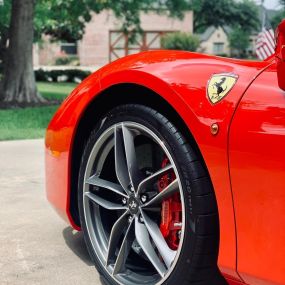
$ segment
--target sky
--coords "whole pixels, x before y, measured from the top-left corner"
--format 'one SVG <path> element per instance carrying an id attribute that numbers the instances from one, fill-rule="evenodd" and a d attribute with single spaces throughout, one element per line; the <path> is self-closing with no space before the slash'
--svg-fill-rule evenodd
<path id="1" fill-rule="evenodd" d="M 277 9 L 279 5 L 278 6 L 279 0 L 265 0 L 264 3 L 265 7 L 269 9 Z M 256 0 L 254 1 L 258 4 L 261 4 L 262 1 L 260 0 Z"/>

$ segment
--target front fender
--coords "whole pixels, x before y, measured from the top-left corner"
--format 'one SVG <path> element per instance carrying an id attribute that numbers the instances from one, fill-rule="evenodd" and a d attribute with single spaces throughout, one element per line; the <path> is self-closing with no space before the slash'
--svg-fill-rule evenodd
<path id="1" fill-rule="evenodd" d="M 236 238 L 234 212 L 228 165 L 228 133 L 231 120 L 240 99 L 251 82 L 268 66 L 271 62 L 250 62 L 219 58 L 185 52 L 173 52 L 162 51 L 143 53 L 123 58 L 103 68 L 92 75 L 78 86 L 64 102 L 55 115 L 48 127 L 46 135 L 46 154 L 47 194 L 48 198 L 60 214 L 76 228 L 78 228 L 71 217 L 70 210 L 70 164 L 73 141 L 81 118 L 89 104 L 94 100 L 105 90 L 114 85 L 124 83 L 131 83 L 146 87 L 159 95 L 174 108 L 177 113 L 185 122 L 198 145 L 207 167 L 214 187 L 218 205 L 220 224 L 220 244 L 219 265 L 223 272 L 238 278 L 236 274 Z M 207 82 L 214 73 L 235 73 L 238 77 L 238 81 L 227 96 L 220 102 L 214 105 L 208 100 L 206 93 Z M 219 133 L 213 137 L 211 133 L 211 127 L 215 122 L 219 127 Z"/>

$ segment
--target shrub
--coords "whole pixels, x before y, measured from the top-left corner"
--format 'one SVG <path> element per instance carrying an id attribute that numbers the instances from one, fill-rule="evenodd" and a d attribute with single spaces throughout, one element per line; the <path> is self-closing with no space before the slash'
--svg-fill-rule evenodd
<path id="1" fill-rule="evenodd" d="M 223 57 L 229 57 L 229 55 L 225 53 L 221 53 L 216 56 Z"/>
<path id="2" fill-rule="evenodd" d="M 164 49 L 175 50 L 196 51 L 200 45 L 200 41 L 198 36 L 183 32 L 176 32 L 174 33 L 169 33 L 162 37 L 162 43 L 161 41 L 162 46 Z"/>
<path id="3" fill-rule="evenodd" d="M 235 28 L 230 32 L 229 37 L 229 42 L 231 50 L 231 55 L 234 57 L 242 58 L 246 58 L 247 56 L 247 49 L 249 48 L 250 44 L 250 36 L 249 32 L 244 30 L 241 28 Z"/>
<path id="4" fill-rule="evenodd" d="M 46 71 L 42 70 L 44 69 L 38 69 L 40 70 L 36 70 L 35 73 L 36 81 L 48 81 L 47 79 L 47 75 Z"/>
<path id="5" fill-rule="evenodd" d="M 79 57 L 77 56 L 59 56 L 61 57 L 57 57 L 55 61 L 55 65 L 63 65 L 78 66 L 79 64 Z"/>
<path id="6" fill-rule="evenodd" d="M 38 69 L 40 70 L 35 70 L 35 73 L 36 81 L 51 82 L 79 82 L 83 80 L 92 73 L 89 71 L 77 69 L 56 70 L 56 69 L 52 70 L 48 70 Z"/>

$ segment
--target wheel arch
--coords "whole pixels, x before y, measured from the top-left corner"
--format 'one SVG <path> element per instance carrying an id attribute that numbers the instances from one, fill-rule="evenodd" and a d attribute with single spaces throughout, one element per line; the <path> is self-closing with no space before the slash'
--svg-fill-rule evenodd
<path id="1" fill-rule="evenodd" d="M 81 158 L 85 144 L 91 132 L 98 123 L 98 121 L 103 119 L 105 114 L 110 110 L 120 105 L 127 104 L 139 104 L 144 105 L 158 111 L 176 125 L 187 140 L 192 146 L 200 157 L 208 173 L 208 169 L 204 159 L 193 135 L 191 131 L 177 110 L 164 98 L 161 95 L 147 87 L 134 83 L 119 83 L 111 86 L 105 89 L 91 101 L 85 109 L 77 125 L 73 139 L 72 146 L 72 150 L 70 160 L 70 193 L 69 210 L 72 218 L 76 225 L 80 226 L 80 223 L 78 213 L 78 201 L 77 196 L 78 176 Z"/>

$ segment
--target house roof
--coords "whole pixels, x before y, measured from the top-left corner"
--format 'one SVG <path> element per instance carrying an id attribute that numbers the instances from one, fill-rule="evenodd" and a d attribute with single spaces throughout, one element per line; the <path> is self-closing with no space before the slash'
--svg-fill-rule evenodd
<path id="1" fill-rule="evenodd" d="M 217 27 L 211 26 L 209 27 L 202 33 L 198 35 L 201 41 L 207 41 L 214 32 L 217 29 L 215 28 Z"/>
<path id="2" fill-rule="evenodd" d="M 211 35 L 220 27 L 211 26 L 207 28 L 203 33 L 199 34 L 198 35 L 200 39 L 201 42 L 206 41 L 211 37 Z M 230 27 L 226 26 L 225 27 L 221 27 L 227 35 L 228 33 L 229 35 L 229 33 L 231 29 Z"/>

